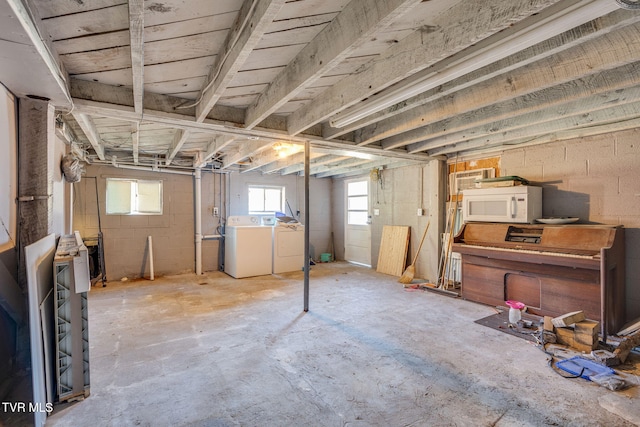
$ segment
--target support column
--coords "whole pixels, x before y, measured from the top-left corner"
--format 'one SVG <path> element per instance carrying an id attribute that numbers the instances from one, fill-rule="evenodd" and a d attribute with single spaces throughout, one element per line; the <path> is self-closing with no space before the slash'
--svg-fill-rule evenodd
<path id="1" fill-rule="evenodd" d="M 195 220 L 195 272 L 198 276 L 202 274 L 202 211 L 201 213 L 202 205 L 201 201 L 202 199 L 202 173 L 201 168 L 196 168 L 194 176 L 195 186 L 194 192 L 195 194 L 194 202 Z"/>
<path id="2" fill-rule="evenodd" d="M 309 213 L 310 201 L 309 189 L 310 183 L 309 177 L 310 171 L 310 145 L 309 141 L 305 141 L 304 162 L 304 242 L 304 297 L 303 310 L 308 313 L 309 309 L 309 305 L 310 255 L 310 211 Z"/>
<path id="3" fill-rule="evenodd" d="M 53 205 L 52 200 L 54 169 L 53 163 L 55 136 L 55 123 L 54 108 L 48 101 L 21 97 L 18 101 L 18 247 L 19 283 L 22 289 L 26 290 L 26 274 L 24 254 L 24 248 L 51 233 L 53 226 Z"/>

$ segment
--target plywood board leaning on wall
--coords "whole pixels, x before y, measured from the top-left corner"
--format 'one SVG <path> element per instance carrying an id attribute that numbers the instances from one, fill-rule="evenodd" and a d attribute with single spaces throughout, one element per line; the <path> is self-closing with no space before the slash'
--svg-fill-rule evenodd
<path id="1" fill-rule="evenodd" d="M 409 244 L 410 226 L 389 226 L 385 225 L 383 229 L 376 272 L 383 273 L 399 277 L 403 273 L 406 266 L 407 253 Z"/>

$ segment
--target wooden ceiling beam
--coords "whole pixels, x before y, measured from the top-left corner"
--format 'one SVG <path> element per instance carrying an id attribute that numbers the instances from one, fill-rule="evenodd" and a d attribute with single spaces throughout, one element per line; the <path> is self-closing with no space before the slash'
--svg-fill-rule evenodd
<path id="1" fill-rule="evenodd" d="M 175 132 L 173 140 L 166 154 L 165 159 L 165 166 L 170 165 L 173 160 L 184 144 L 188 139 L 190 135 L 191 130 L 180 129 Z"/>
<path id="2" fill-rule="evenodd" d="M 299 164 L 304 164 L 304 153 L 297 153 L 292 156 L 282 159 L 276 161 L 262 166 L 261 170 L 263 174 L 271 174 L 282 170 L 292 165 Z M 313 156 L 313 153 L 310 154 Z"/>
<path id="3" fill-rule="evenodd" d="M 250 165 L 243 166 L 241 173 L 249 172 L 274 163 L 280 163 L 285 165 L 280 168 L 280 170 L 296 162 L 304 162 L 304 153 L 297 152 L 284 157 L 276 149 L 264 151 L 252 157 L 252 161 Z M 276 142 L 271 147 L 275 147 Z M 264 169 L 262 173 L 266 173 Z"/>
<path id="4" fill-rule="evenodd" d="M 430 158 L 422 153 L 410 154 L 404 149 L 383 151 L 381 147 L 358 147 L 347 141 L 335 140 L 325 140 L 311 135 L 287 136 L 278 131 L 262 128 L 256 128 L 249 130 L 238 128 L 225 122 L 213 120 L 207 120 L 201 123 L 194 121 L 193 117 L 186 116 L 169 109 L 169 111 L 145 109 L 143 121 L 172 127 L 179 129 L 215 135 L 221 134 L 241 138 L 257 137 L 272 142 L 285 138 L 291 142 L 303 143 L 309 139 L 314 149 L 329 149 L 337 153 L 346 153 L 351 156 L 358 155 L 383 156 L 390 158 L 399 158 L 421 160 Z M 135 122 L 139 120 L 132 106 L 111 104 L 79 98 L 74 98 L 74 111 L 109 118 L 131 122 Z"/>
<path id="5" fill-rule="evenodd" d="M 223 162 L 221 169 L 226 169 L 234 165 L 244 159 L 251 156 L 256 155 L 261 152 L 271 147 L 272 144 L 270 142 L 266 143 L 263 141 L 250 141 L 239 144 L 238 150 L 234 153 L 224 157 Z"/>
<path id="6" fill-rule="evenodd" d="M 228 136 L 220 135 L 216 135 L 209 144 L 207 148 L 206 152 L 202 153 L 198 158 L 194 159 L 194 168 L 200 168 L 205 166 L 211 158 L 221 150 L 231 144 L 237 138 Z"/>
<path id="7" fill-rule="evenodd" d="M 129 23 L 130 46 L 131 64 L 133 83 L 134 111 L 142 116 L 143 106 L 144 82 L 144 51 L 143 47 L 144 43 L 144 0 L 129 0 Z"/>
<path id="8" fill-rule="evenodd" d="M 317 177 L 322 177 L 326 173 L 334 173 L 332 172 L 340 173 L 345 171 L 352 170 L 357 167 L 361 167 L 362 165 L 377 164 L 379 163 L 382 164 L 388 163 L 388 160 L 380 160 L 372 161 L 368 159 L 359 159 L 348 159 L 338 162 L 334 164 L 316 165 L 311 166 L 310 171 L 310 175 L 313 175 Z"/>
<path id="9" fill-rule="evenodd" d="M 229 83 L 240 69 L 263 35 L 267 27 L 271 23 L 286 0 L 274 0 L 257 2 L 250 0 L 245 1 L 234 26 L 231 30 L 224 44 L 223 51 L 216 56 L 216 61 L 200 93 L 195 109 L 196 121 L 203 122 L 219 99 Z M 169 165 L 189 137 L 189 131 L 183 130 L 178 130 L 175 135 L 174 141 L 166 156 L 166 165 Z"/>
<path id="10" fill-rule="evenodd" d="M 84 133 L 97 155 L 100 160 L 105 160 L 105 148 L 96 126 L 92 119 L 89 115 L 74 110 L 72 114 L 78 124 Z"/>
<path id="11" fill-rule="evenodd" d="M 334 179 L 341 179 L 355 176 L 364 175 L 368 175 L 372 168 L 382 168 L 386 170 L 404 167 L 420 165 L 421 163 L 413 161 L 401 160 L 389 163 L 381 164 L 374 164 L 365 165 L 359 168 L 354 168 L 351 170 L 344 171 L 341 173 L 334 174 L 333 171 L 321 175 L 315 176 L 318 178 L 326 178 L 330 177 Z"/>
<path id="12" fill-rule="evenodd" d="M 250 129 L 257 125 L 268 116 L 347 58 L 361 45 L 423 0 L 353 0 L 309 43 L 296 56 L 246 111 L 245 127 Z"/>
<path id="13" fill-rule="evenodd" d="M 19 0 L 7 0 L 6 2 L 13 12 L 13 16 L 18 22 L 24 32 L 15 31 L 10 40 L 1 40 L 5 42 L 13 41 L 9 44 L 13 44 L 24 52 L 33 49 L 42 60 L 46 69 L 46 74 L 50 77 L 55 88 L 55 95 L 60 97 L 58 106 L 69 107 L 73 105 L 69 87 L 69 75 L 52 44 L 50 37 L 44 36 L 49 33 L 41 27 L 42 21 L 37 9 L 29 1 Z M 9 22 L 12 14 L 5 12 L 2 17 L 5 25 Z M 11 61 L 11 55 L 3 53 L 3 61 Z M 21 58 L 19 62 L 23 66 L 29 63 Z M 39 87 L 33 87 L 33 94 L 38 94 Z M 40 81 L 39 84 L 49 86 L 49 82 Z M 28 76 L 31 70 L 24 70 Z M 26 38 L 31 42 L 31 48 L 27 42 Z M 18 45 L 14 40 L 22 40 Z M 3 79 L 8 78 L 13 76 L 3 76 Z M 4 84 L 8 83 L 5 79 Z"/>
<path id="14" fill-rule="evenodd" d="M 211 110 L 217 102 L 230 82 L 243 65 L 263 36 L 268 26 L 274 19 L 284 4 L 286 0 L 265 0 L 261 1 L 245 0 L 237 20 L 224 45 L 223 51 L 217 54 L 217 63 L 213 66 L 199 97 L 199 102 L 196 107 L 196 120 L 200 122 L 204 121 Z"/>
<path id="15" fill-rule="evenodd" d="M 630 124 L 637 123 L 640 118 L 640 102 L 635 102 L 619 106 L 614 109 L 606 109 L 599 111 L 594 111 L 588 114 L 580 113 L 556 120 L 545 122 L 507 131 L 503 131 L 489 137 L 481 137 L 443 146 L 429 151 L 430 155 L 442 155 L 471 150 L 475 150 L 487 146 L 497 145 L 512 146 L 514 141 L 523 140 L 532 140 L 555 132 L 579 135 L 584 135 L 583 129 L 594 127 L 602 127 L 615 128 L 616 130 L 629 129 Z"/>
<path id="16" fill-rule="evenodd" d="M 140 123 L 135 121 L 132 125 L 131 133 L 132 143 L 132 152 L 135 166 L 139 164 L 139 155 Z"/>
<path id="17" fill-rule="evenodd" d="M 631 14 L 627 11 L 618 10 L 560 34 L 484 67 L 438 86 L 423 93 L 396 104 L 342 128 L 335 128 L 326 123 L 322 123 L 322 135 L 326 138 L 335 138 L 364 127 L 403 113 L 413 108 L 429 103 L 472 85 L 476 84 L 525 66 L 583 43 L 586 43 L 609 32 L 640 21 L 640 14 Z M 413 76 L 412 80 L 426 77 L 428 73 L 433 73 L 431 67 Z M 453 60 L 458 57 L 462 57 L 467 53 L 461 52 L 446 60 Z M 496 38 L 501 34 L 496 34 L 489 39 Z M 361 142 L 361 146 L 367 143 Z"/>
<path id="18" fill-rule="evenodd" d="M 463 156 L 470 155 L 477 156 L 480 152 L 482 156 L 491 155 L 508 150 L 518 149 L 553 142 L 557 142 L 571 140 L 576 140 L 593 136 L 636 129 L 640 127 L 640 118 L 611 123 L 595 124 L 582 128 L 561 130 L 561 131 L 540 135 L 534 138 L 526 138 L 513 140 L 507 143 L 500 142 L 493 144 L 491 142 L 474 147 L 468 147 L 464 150 L 456 151 L 455 156 Z M 454 157 L 453 153 L 443 156 Z"/>
<path id="19" fill-rule="evenodd" d="M 335 163 L 337 163 L 349 159 L 349 156 L 337 156 L 332 154 L 328 154 L 316 153 L 312 152 L 311 155 L 313 159 L 310 163 L 310 167 L 313 167 Z M 285 175 L 299 172 L 304 170 L 304 159 L 300 160 L 294 162 L 283 169 L 281 174 Z"/>
<path id="20" fill-rule="evenodd" d="M 588 115 L 596 111 L 609 110 L 614 117 L 617 113 L 625 114 L 624 110 L 618 107 L 640 100 L 640 75 L 628 71 L 638 66 L 637 62 L 631 67 L 621 67 L 628 73 L 624 76 L 638 81 L 632 86 L 611 88 L 608 92 L 600 90 L 590 96 L 571 96 L 570 102 L 563 98 L 558 102 L 552 102 L 552 97 L 546 97 L 544 93 L 535 93 L 530 96 L 518 99 L 518 104 L 509 101 L 503 105 L 493 105 L 485 109 L 473 111 L 464 115 L 455 117 L 450 121 L 453 126 L 441 134 L 428 133 L 426 127 L 417 130 L 424 130 L 422 137 L 424 141 L 410 145 L 410 149 L 418 149 L 425 152 L 452 144 L 485 136 L 490 137 L 521 128 L 557 120 L 561 118 L 582 115 Z M 593 84 L 597 79 L 588 79 L 582 82 L 577 81 L 554 88 L 557 93 L 564 91 L 564 96 L 570 96 L 572 88 L 584 93 L 585 89 L 596 89 L 599 84 Z M 509 115 L 505 114 L 495 117 L 492 121 L 487 118 L 497 111 L 507 110 L 509 106 L 514 106 Z M 612 76 L 609 72 L 606 77 L 599 75 L 600 81 L 607 80 Z M 550 101 L 543 104 L 537 103 L 541 99 L 546 99 Z M 462 122 L 465 118 L 470 119 L 467 125 Z M 479 120 L 474 121 L 474 116 L 480 116 Z M 522 108 L 515 108 L 516 104 Z M 453 124 L 460 124 L 458 128 Z M 531 104 L 527 109 L 527 104 Z"/>
<path id="21" fill-rule="evenodd" d="M 420 128 L 425 125 L 524 95 L 600 72 L 613 69 L 635 61 L 640 57 L 640 46 L 625 42 L 640 37 L 640 24 L 635 24 L 605 35 L 590 43 L 588 51 L 584 46 L 578 46 L 502 76 L 497 76 L 484 82 L 456 92 L 444 98 L 408 111 L 402 115 L 381 121 L 356 132 L 356 141 L 360 144 L 374 142 Z"/>
<path id="22" fill-rule="evenodd" d="M 499 0 L 489 0 L 481 3 L 473 2 L 459 2 L 435 18 L 433 28 L 415 32 L 400 41 L 392 48 L 387 49 L 382 57 L 373 61 L 362 73 L 356 73 L 346 77 L 325 91 L 313 102 L 297 110 L 288 117 L 288 133 L 297 134 L 310 126 L 320 122 L 391 85 L 420 71 L 457 52 L 462 50 L 526 17 L 530 16 L 559 1 L 560 0 L 521 0 L 506 2 Z M 500 20 L 496 23 L 498 15 Z"/>
<path id="23" fill-rule="evenodd" d="M 269 151 L 264 151 L 253 157 L 252 158 L 251 164 L 243 166 L 241 172 L 244 173 L 253 171 L 261 167 L 279 160 L 287 160 L 281 158 L 275 150 L 267 150 Z"/>
<path id="24" fill-rule="evenodd" d="M 312 170 L 310 175 L 314 175 L 317 178 L 325 178 L 347 174 L 357 175 L 364 174 L 368 174 L 371 169 L 381 167 L 393 162 L 382 160 L 375 160 L 375 161 L 360 159 L 360 162 L 350 161 L 334 167 Z"/>

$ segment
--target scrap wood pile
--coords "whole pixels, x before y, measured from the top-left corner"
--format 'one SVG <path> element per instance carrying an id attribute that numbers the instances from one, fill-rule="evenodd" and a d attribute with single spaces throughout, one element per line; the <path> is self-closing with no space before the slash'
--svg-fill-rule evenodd
<path id="1" fill-rule="evenodd" d="M 585 353 L 595 353 L 599 361 L 609 366 L 614 366 L 625 363 L 626 359 L 634 348 L 640 345 L 640 322 L 622 330 L 615 336 L 607 337 L 607 342 L 600 342 L 598 332 L 599 322 L 586 319 L 583 311 L 577 311 L 554 318 L 544 316 L 543 337 L 545 343 L 557 343 Z"/>
<path id="2" fill-rule="evenodd" d="M 587 319 L 582 311 L 577 311 L 553 318 L 545 316 L 542 324 L 536 333 L 536 337 L 542 350 L 550 356 L 549 363 L 552 368 L 556 367 L 569 374 L 568 378 L 574 378 L 581 377 L 595 382 L 612 390 L 619 390 L 630 385 L 638 385 L 638 379 L 632 380 L 611 368 L 625 363 L 633 350 L 640 345 L 640 321 L 633 323 L 613 336 L 606 337 L 602 342 L 599 338 L 599 322 Z"/>

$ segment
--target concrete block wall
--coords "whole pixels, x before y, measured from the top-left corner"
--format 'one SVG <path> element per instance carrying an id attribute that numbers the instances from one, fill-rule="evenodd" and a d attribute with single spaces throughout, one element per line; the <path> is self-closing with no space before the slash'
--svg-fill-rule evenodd
<path id="1" fill-rule="evenodd" d="M 80 231 L 83 237 L 97 236 L 98 230 L 97 200 L 94 180 L 88 177 L 97 177 L 98 191 L 100 198 L 100 220 L 104 237 L 107 280 L 118 280 L 124 277 L 133 278 L 149 276 L 149 264 L 147 238 L 153 236 L 154 275 L 175 274 L 195 271 L 194 220 L 194 184 L 192 176 L 113 168 L 109 166 L 89 166 L 85 177 L 75 185 L 74 218 L 74 229 Z M 124 178 L 158 180 L 163 180 L 163 215 L 106 215 L 105 204 L 106 178 Z M 202 207 L 203 234 L 214 234 L 219 220 L 206 212 L 215 204 L 225 200 L 212 191 L 214 178 L 217 183 L 221 178 L 213 174 L 203 173 L 202 178 L 203 189 Z M 218 241 L 208 240 L 203 243 L 203 271 L 218 270 Z M 216 190 L 224 186 L 224 177 L 221 185 L 216 183 Z M 220 208 L 224 213 L 224 204 Z"/>
<path id="2" fill-rule="evenodd" d="M 310 210 L 309 214 L 310 220 L 310 254 L 313 259 L 318 260 L 321 253 L 331 253 L 331 233 L 334 231 L 331 216 L 332 185 L 330 179 L 319 179 L 311 178 L 309 183 L 310 189 Z M 298 195 L 297 199 L 302 201 L 301 218 L 304 218 L 304 177 L 297 177 L 301 184 L 297 186 Z"/>
<path id="3" fill-rule="evenodd" d="M 346 197 L 345 199 L 346 189 L 345 180 L 337 179 L 333 179 L 331 185 L 331 204 L 330 213 L 335 247 L 334 251 L 336 260 L 345 260 L 345 233 L 346 211 Z"/>
<path id="4" fill-rule="evenodd" d="M 627 131 L 505 151 L 501 159 L 502 174 L 522 176 L 543 186 L 543 216 L 548 217 L 579 217 L 582 223 L 621 224 L 626 228 L 626 291 L 627 301 L 626 312 L 628 320 L 640 317 L 640 129 Z"/>

